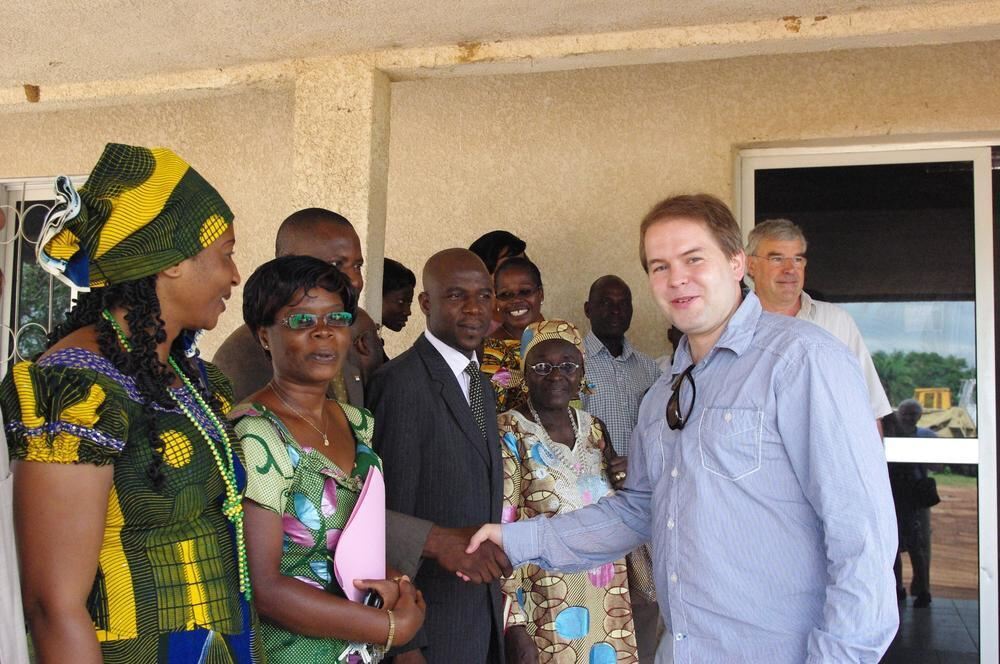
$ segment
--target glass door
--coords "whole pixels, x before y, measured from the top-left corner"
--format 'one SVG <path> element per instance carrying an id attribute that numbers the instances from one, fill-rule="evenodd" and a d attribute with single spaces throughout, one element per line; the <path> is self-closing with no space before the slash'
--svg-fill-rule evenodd
<path id="1" fill-rule="evenodd" d="M 916 508 L 905 499 L 896 500 L 904 551 L 900 552 L 900 630 L 884 662 L 947 661 L 997 662 L 997 503 L 993 235 L 992 158 L 990 146 L 948 147 L 909 145 L 745 150 L 739 155 L 738 205 L 744 236 L 760 221 L 785 217 L 802 228 L 808 242 L 805 289 L 813 298 L 835 303 L 855 318 L 895 414 L 890 423 L 905 422 L 905 427 L 887 427 L 885 442 L 891 477 L 934 477 L 942 502 L 930 509 Z"/>

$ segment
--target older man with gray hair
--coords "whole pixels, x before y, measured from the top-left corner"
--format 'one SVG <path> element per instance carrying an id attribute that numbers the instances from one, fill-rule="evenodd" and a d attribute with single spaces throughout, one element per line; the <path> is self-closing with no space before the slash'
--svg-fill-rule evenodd
<path id="1" fill-rule="evenodd" d="M 753 279 L 755 292 L 765 311 L 795 317 L 815 323 L 833 335 L 847 346 L 859 362 L 868 390 L 872 413 L 881 432 L 880 419 L 892 411 L 868 350 L 854 321 L 846 311 L 834 304 L 814 299 L 803 290 L 805 278 L 807 241 L 801 228 L 788 219 L 772 219 L 758 223 L 749 234 L 746 251 L 748 262 L 747 274 Z"/>

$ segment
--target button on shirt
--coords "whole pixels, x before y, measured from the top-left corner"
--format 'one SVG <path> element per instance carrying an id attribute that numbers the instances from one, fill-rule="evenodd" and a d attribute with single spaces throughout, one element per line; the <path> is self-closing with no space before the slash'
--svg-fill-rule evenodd
<path id="1" fill-rule="evenodd" d="M 602 420 L 607 427 L 613 447 L 619 455 L 627 456 L 629 451 L 629 441 L 638 416 L 640 404 L 644 395 L 662 373 L 651 358 L 635 349 L 627 339 L 623 339 L 623 349 L 620 356 L 615 357 L 593 333 L 589 331 L 584 340 L 586 378 L 593 386 L 593 394 L 582 395 L 583 409 Z"/>
<path id="2" fill-rule="evenodd" d="M 882 446 L 870 419 L 867 392 L 856 361 L 845 346 L 817 326 L 785 316 L 764 313 L 756 296 L 748 293 L 716 344 L 692 371 L 698 397 L 685 429 L 677 431 L 668 428 L 664 414 L 673 376 L 663 375 L 645 396 L 632 440 L 629 473 L 625 489 L 591 506 L 549 519 L 534 519 L 503 526 L 504 546 L 515 566 L 531 561 L 547 569 L 574 571 L 593 568 L 651 539 L 658 598 L 667 628 L 673 635 L 674 660 L 680 664 L 740 661 L 797 664 L 804 662 L 877 662 L 896 632 L 898 621 L 892 565 L 897 545 L 895 518 Z M 676 353 L 671 373 L 677 377 L 692 361 L 686 337 Z M 692 395 L 685 383 L 680 397 L 684 411 Z"/>

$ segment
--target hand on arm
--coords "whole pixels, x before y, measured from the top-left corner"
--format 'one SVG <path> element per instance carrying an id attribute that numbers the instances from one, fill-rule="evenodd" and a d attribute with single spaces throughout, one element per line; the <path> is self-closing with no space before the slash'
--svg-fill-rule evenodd
<path id="1" fill-rule="evenodd" d="M 355 580 L 355 586 L 360 589 L 373 589 L 383 597 L 384 603 L 383 609 L 393 611 L 395 630 L 393 645 L 402 645 L 408 643 L 415 635 L 422 625 L 426 609 L 422 594 L 410 581 L 408 577 L 403 576 L 396 580 Z"/>
<path id="2" fill-rule="evenodd" d="M 15 469 L 14 490 L 15 524 L 21 571 L 21 581 L 25 612 L 30 625 L 37 660 L 40 664 L 72 661 L 76 664 L 99 664 L 102 660 L 93 621 L 85 606 L 97 573 L 114 470 L 114 465 L 62 464 L 19 461 Z"/>

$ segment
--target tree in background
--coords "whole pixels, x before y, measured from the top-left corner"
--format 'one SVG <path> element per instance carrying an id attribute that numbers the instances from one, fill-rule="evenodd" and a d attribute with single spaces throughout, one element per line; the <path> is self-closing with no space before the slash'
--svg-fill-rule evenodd
<path id="1" fill-rule="evenodd" d="M 975 367 L 969 367 L 965 359 L 957 356 L 944 356 L 931 352 L 910 352 L 894 351 L 890 353 L 878 351 L 871 355 L 877 371 L 891 404 L 895 405 L 905 399 L 913 397 L 915 388 L 938 387 L 950 387 L 954 400 L 958 398 L 963 380 L 975 377 Z"/>

